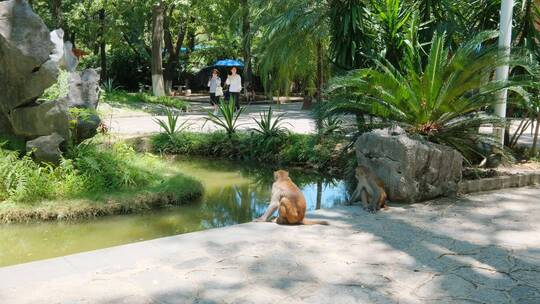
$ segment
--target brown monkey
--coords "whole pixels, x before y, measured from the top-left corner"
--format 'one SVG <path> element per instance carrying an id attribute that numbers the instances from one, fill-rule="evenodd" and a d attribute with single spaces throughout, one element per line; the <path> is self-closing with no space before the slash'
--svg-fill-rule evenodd
<path id="1" fill-rule="evenodd" d="M 279 224 L 288 225 L 313 225 L 315 224 L 328 225 L 328 222 L 322 221 L 308 220 L 304 218 L 306 209 L 306 201 L 304 195 L 294 182 L 291 180 L 287 171 L 279 170 L 273 173 L 275 181 L 272 187 L 271 201 L 269 206 L 263 215 L 255 220 L 265 222 L 277 209 L 280 216 L 274 221 Z"/>
<path id="2" fill-rule="evenodd" d="M 384 184 L 381 180 L 366 167 L 361 165 L 356 169 L 356 178 L 358 182 L 357 187 L 351 197 L 350 202 L 360 199 L 365 209 L 372 212 L 376 212 L 383 208 L 387 209 L 386 203 L 387 195 L 384 189 Z"/>

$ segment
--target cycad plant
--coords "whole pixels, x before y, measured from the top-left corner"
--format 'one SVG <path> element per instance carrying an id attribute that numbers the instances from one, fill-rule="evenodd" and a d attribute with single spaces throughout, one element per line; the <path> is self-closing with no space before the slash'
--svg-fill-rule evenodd
<path id="1" fill-rule="evenodd" d="M 163 129 L 165 134 L 167 134 L 171 139 L 176 134 L 185 130 L 188 126 L 188 122 L 187 120 L 183 122 L 179 123 L 179 115 L 170 109 L 167 109 L 166 112 L 167 121 L 159 118 L 155 118 L 154 121 L 159 125 L 161 129 Z"/>
<path id="2" fill-rule="evenodd" d="M 235 133 L 240 124 L 238 124 L 238 120 L 240 116 L 246 109 L 245 107 L 241 107 L 238 111 L 235 107 L 234 101 L 231 100 L 227 102 L 225 101 L 221 102 L 218 108 L 219 113 L 217 115 L 209 111 L 206 120 L 205 124 L 209 121 L 224 129 L 230 138 Z"/>
<path id="3" fill-rule="evenodd" d="M 120 87 L 115 85 L 114 80 L 111 78 L 109 78 L 101 84 L 101 90 L 107 94 L 108 94 L 112 93 L 120 89 Z"/>
<path id="4" fill-rule="evenodd" d="M 259 127 L 253 130 L 266 138 L 276 137 L 285 134 L 287 130 L 283 125 L 283 115 L 278 115 L 274 117 L 272 108 L 270 107 L 268 111 L 265 111 L 259 114 L 260 119 L 258 120 L 254 118 L 254 120 L 257 125 Z"/>
<path id="5" fill-rule="evenodd" d="M 518 92 L 522 97 L 527 98 L 521 87 L 529 82 L 523 79 L 511 79 L 505 83 L 491 79 L 494 71 L 500 65 L 521 66 L 529 71 L 532 67 L 519 57 L 507 57 L 494 45 L 488 47 L 487 43 L 497 37 L 497 32 L 483 32 L 457 49 L 452 55 L 445 45 L 445 34 L 434 34 L 426 64 L 419 64 L 420 51 L 416 50 L 408 51 L 400 69 L 386 60 L 375 60 L 376 67 L 353 71 L 349 75 L 333 79 L 329 91 L 334 100 L 327 110 L 329 114 L 345 113 L 360 116 L 368 114 L 379 118 L 377 122 L 381 121 L 402 126 L 410 133 L 419 135 L 433 142 L 444 144 L 455 148 L 468 159 L 482 153 L 478 147 L 480 143 L 496 144 L 491 135 L 479 133 L 479 126 L 486 124 L 497 126 L 504 124 L 502 120 L 487 114 L 485 110 L 497 100 L 497 93 L 506 88 Z"/>

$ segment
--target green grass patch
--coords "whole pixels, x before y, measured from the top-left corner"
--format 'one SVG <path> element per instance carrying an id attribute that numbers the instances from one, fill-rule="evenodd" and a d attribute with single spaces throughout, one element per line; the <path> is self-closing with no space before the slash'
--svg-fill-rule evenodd
<path id="1" fill-rule="evenodd" d="M 136 106 L 144 103 L 148 104 L 152 104 L 161 105 L 174 108 L 185 111 L 187 111 L 190 104 L 186 101 L 178 98 L 166 96 L 158 97 L 145 93 L 129 93 L 125 91 L 117 90 L 112 91 L 103 93 L 103 97 L 105 102 L 116 103 L 120 104 Z"/>
<path id="2" fill-rule="evenodd" d="M 170 136 L 166 134 L 159 134 L 152 137 L 152 146 L 155 151 L 160 153 L 184 155 L 194 155 L 208 157 L 255 161 L 264 163 L 268 165 L 297 165 L 322 170 L 334 169 L 341 170 L 346 164 L 349 155 L 343 148 L 347 141 L 343 136 L 325 136 L 282 133 L 276 136 L 267 136 L 257 133 L 238 132 L 229 136 L 226 132 L 198 133 L 181 132 Z"/>
<path id="3" fill-rule="evenodd" d="M 125 144 L 116 144 L 111 147 L 101 146 L 94 143 L 80 145 L 67 153 L 67 158 L 57 167 L 37 164 L 28 156 L 20 156 L 18 152 L 0 149 L 0 223 L 40 220 L 74 219 L 113 214 L 129 213 L 164 206 L 182 204 L 196 199 L 202 195 L 203 189 L 201 183 L 183 175 L 168 162 L 150 154 L 139 154 Z"/>

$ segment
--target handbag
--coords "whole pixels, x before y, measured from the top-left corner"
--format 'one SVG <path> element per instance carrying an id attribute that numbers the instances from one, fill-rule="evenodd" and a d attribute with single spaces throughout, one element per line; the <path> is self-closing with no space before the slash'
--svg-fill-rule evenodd
<path id="1" fill-rule="evenodd" d="M 216 86 L 215 96 L 220 97 L 224 95 L 223 90 L 224 89 L 220 86 L 218 86 L 217 88 Z"/>

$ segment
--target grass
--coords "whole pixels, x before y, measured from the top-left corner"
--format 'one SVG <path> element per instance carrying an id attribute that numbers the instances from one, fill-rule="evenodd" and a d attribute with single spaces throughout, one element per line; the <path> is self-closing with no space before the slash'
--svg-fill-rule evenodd
<path id="1" fill-rule="evenodd" d="M 119 90 L 113 90 L 108 92 L 104 92 L 103 95 L 104 101 L 107 102 L 122 104 L 127 105 L 139 105 L 144 103 L 151 104 L 161 105 L 178 109 L 183 111 L 187 111 L 189 107 L 189 103 L 181 99 L 167 96 L 158 97 L 145 93 L 129 93 L 125 91 Z"/>
<path id="2" fill-rule="evenodd" d="M 152 144 L 153 150 L 160 153 L 184 155 L 194 155 L 198 156 L 262 162 L 268 165 L 296 165 L 316 169 L 321 171 L 334 170 L 340 171 L 345 165 L 349 155 L 342 148 L 346 142 L 346 138 L 339 136 L 326 136 L 291 134 L 283 132 L 276 136 L 269 137 L 255 132 L 237 132 L 231 135 L 225 132 L 199 133 L 182 132 L 171 136 L 164 134 L 159 134 L 152 137 Z"/>
<path id="3" fill-rule="evenodd" d="M 79 146 L 70 151 L 59 166 L 39 165 L 28 156 L 20 157 L 18 152 L 0 148 L 0 223 L 19 222 L 39 220 L 75 219 L 114 214 L 130 213 L 170 205 L 176 205 L 191 201 L 201 196 L 203 191 L 202 186 L 199 182 L 183 175 L 166 161 L 149 154 L 139 154 L 125 144 L 116 144 L 110 148 L 94 143 L 86 143 Z"/>

